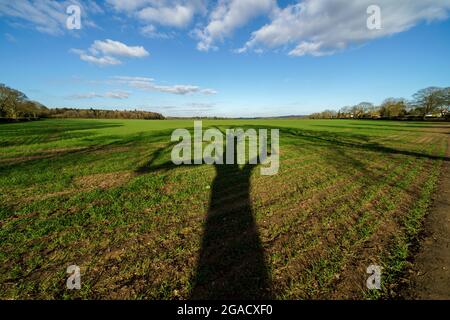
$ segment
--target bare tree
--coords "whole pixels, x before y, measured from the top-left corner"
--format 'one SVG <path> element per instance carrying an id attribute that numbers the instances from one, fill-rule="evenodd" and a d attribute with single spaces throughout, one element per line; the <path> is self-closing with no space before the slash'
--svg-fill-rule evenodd
<path id="1" fill-rule="evenodd" d="M 445 103 L 445 89 L 440 88 L 436 87 L 427 87 L 429 88 L 422 89 L 413 95 L 414 100 L 413 104 L 421 116 L 425 118 L 428 114 L 432 114 L 436 112 L 439 112 L 439 108 Z"/>
<path id="2" fill-rule="evenodd" d="M 441 117 L 448 117 L 450 113 L 450 87 L 445 88 L 441 89 L 440 93 L 440 97 L 441 101 L 439 106 L 438 107 Z"/>

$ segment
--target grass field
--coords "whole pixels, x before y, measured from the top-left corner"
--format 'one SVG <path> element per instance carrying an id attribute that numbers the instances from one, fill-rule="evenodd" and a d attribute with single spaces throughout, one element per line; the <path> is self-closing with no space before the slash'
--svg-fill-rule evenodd
<path id="1" fill-rule="evenodd" d="M 172 129 L 194 127 L 191 120 L 142 121 L 138 120 L 43 120 L 30 123 L 0 124 L 0 298 L 95 298 L 154 299 L 215 298 L 219 297 L 297 299 L 391 297 L 401 282 L 401 274 L 406 266 L 410 245 L 421 228 L 421 222 L 435 191 L 450 134 L 450 124 L 441 123 L 334 120 L 228 120 L 204 121 L 202 126 L 280 128 L 280 170 L 276 176 L 263 176 L 252 167 L 198 165 L 176 167 L 170 164 L 170 151 L 167 147 Z M 366 286 L 366 269 L 371 263 L 383 266 L 383 291 L 367 291 Z M 81 267 L 82 289 L 71 291 L 66 289 L 66 267 L 73 263 Z"/>

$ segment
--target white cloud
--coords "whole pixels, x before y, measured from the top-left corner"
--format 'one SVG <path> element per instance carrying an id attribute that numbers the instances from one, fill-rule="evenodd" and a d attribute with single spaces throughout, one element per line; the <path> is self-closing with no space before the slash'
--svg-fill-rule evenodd
<path id="1" fill-rule="evenodd" d="M 270 12 L 276 8 L 276 0 L 221 0 L 209 16 L 209 22 L 205 28 L 194 30 L 193 34 L 200 40 L 196 48 L 202 51 L 207 51 L 211 49 L 216 49 L 215 43 L 218 41 L 222 41 L 227 37 L 231 36 L 236 29 L 245 25 L 253 18 Z"/>
<path id="2" fill-rule="evenodd" d="M 214 95 L 218 93 L 218 91 L 213 89 L 201 89 L 199 92 L 206 95 Z"/>
<path id="3" fill-rule="evenodd" d="M 168 39 L 172 38 L 174 34 L 170 33 L 166 33 L 157 31 L 157 28 L 153 25 L 150 24 L 141 28 L 140 29 L 140 33 L 144 36 L 149 38 Z"/>
<path id="4" fill-rule="evenodd" d="M 84 61 L 92 63 L 100 66 L 117 65 L 123 62 L 115 57 L 121 56 L 136 58 L 140 58 L 145 57 L 149 55 L 148 51 L 142 46 L 129 46 L 125 44 L 118 41 L 115 41 L 108 39 L 104 41 L 96 40 L 90 47 L 87 51 L 79 49 L 71 49 L 70 52 L 79 55 L 80 59 Z"/>
<path id="5" fill-rule="evenodd" d="M 92 53 L 96 54 L 99 52 L 106 56 L 116 56 L 135 57 L 139 58 L 144 57 L 149 55 L 148 50 L 147 52 L 143 46 L 128 46 L 125 44 L 118 41 L 114 41 L 109 39 L 104 40 L 106 41 L 97 40 L 91 45 L 90 50 Z"/>
<path id="6" fill-rule="evenodd" d="M 153 24 L 157 24 L 165 26 L 180 28 L 188 26 L 193 21 L 195 14 L 204 14 L 206 11 L 206 0 L 133 0 L 129 1 L 115 0 L 108 0 L 108 3 L 113 6 L 115 10 L 125 12 L 143 22 Z"/>
<path id="7" fill-rule="evenodd" d="M 104 96 L 104 97 L 116 99 L 126 99 L 131 95 L 128 92 L 118 91 L 114 92 L 107 92 Z"/>
<path id="8" fill-rule="evenodd" d="M 16 22 L 21 26 L 29 27 L 30 26 L 41 32 L 53 35 L 61 35 L 69 31 L 66 27 L 66 20 L 68 16 L 65 11 L 70 4 L 75 4 L 80 6 L 83 20 L 81 26 L 96 27 L 96 25 L 90 18 L 90 14 L 100 14 L 104 12 L 96 3 L 90 0 L 78 1 L 62 1 L 40 0 L 24 0 L 16 1 L 0 0 L 0 16 L 4 16 Z"/>
<path id="9" fill-rule="evenodd" d="M 309 55 L 318 57 L 319 56 L 330 55 L 334 53 L 336 51 L 322 51 L 323 42 L 309 42 L 303 41 L 305 42 L 302 42 L 289 52 L 290 57 L 291 56 L 300 56 Z"/>
<path id="10" fill-rule="evenodd" d="M 108 56 L 98 57 L 91 55 L 87 54 L 83 52 L 83 53 L 80 54 L 80 59 L 87 62 L 95 64 L 100 66 L 117 65 L 123 63 L 119 60 L 113 57 Z"/>
<path id="11" fill-rule="evenodd" d="M 216 90 L 207 88 L 202 88 L 198 86 L 192 85 L 160 85 L 156 84 L 152 78 L 140 77 L 135 77 L 117 76 L 112 79 L 112 83 L 117 83 L 140 89 L 148 91 L 155 91 L 180 95 L 184 95 L 198 93 L 208 95 L 218 94 Z"/>
<path id="12" fill-rule="evenodd" d="M 76 94 L 69 97 L 71 99 L 86 99 L 103 98 L 122 99 L 126 99 L 131 95 L 127 92 L 121 91 L 115 91 L 113 92 L 107 92 L 102 94 L 93 92 L 84 94 Z"/>
<path id="13" fill-rule="evenodd" d="M 0 17 L 11 25 L 21 27 L 31 27 L 41 32 L 57 35 L 73 32 L 66 29 L 67 7 L 71 4 L 79 4 L 82 10 L 82 27 L 97 27 L 91 16 L 114 12 L 113 18 L 118 19 L 124 28 L 129 23 L 144 36 L 152 38 L 172 38 L 176 32 L 172 29 L 187 28 L 195 24 L 191 34 L 198 39 L 197 48 L 203 51 L 216 49 L 226 39 L 232 37 L 236 30 L 247 25 L 253 20 L 261 16 L 267 18 L 269 22 L 249 35 L 248 42 L 233 52 L 242 53 L 247 51 L 258 52 L 270 49 L 279 49 L 286 50 L 290 56 L 301 56 L 305 55 L 320 56 L 332 54 L 351 46 L 365 43 L 374 39 L 390 36 L 405 31 L 423 22 L 429 22 L 447 18 L 450 7 L 450 0 L 301 0 L 279 7 L 276 0 L 218 0 L 213 2 L 204 0 L 110 0 L 104 2 L 89 0 L 22 0 L 18 1 L 0 0 Z M 113 65 L 122 63 L 118 57 L 145 57 L 149 53 L 141 46 L 131 47 L 117 41 L 106 40 L 96 42 L 88 49 L 79 54 L 81 59 L 99 65 Z M 381 18 L 382 28 L 378 30 L 369 30 L 366 25 L 368 15 L 366 11 L 369 5 L 378 5 L 381 9 Z"/>
<path id="14" fill-rule="evenodd" d="M 179 4 L 172 7 L 148 7 L 141 10 L 138 14 L 139 18 L 144 21 L 154 22 L 163 25 L 171 26 L 176 27 L 183 27 L 187 25 L 192 19 L 194 14 L 194 8 L 192 7 Z"/>
<path id="15" fill-rule="evenodd" d="M 120 76 L 116 76 L 112 78 L 115 80 L 121 81 L 125 81 L 129 83 L 141 83 L 139 82 L 145 83 L 154 81 L 154 79 L 153 78 L 145 77 L 138 77 Z"/>
<path id="16" fill-rule="evenodd" d="M 212 113 L 216 108 L 216 104 L 208 102 L 191 102 L 178 105 L 169 105 L 153 106 L 142 106 L 143 109 L 151 110 L 163 113 L 165 115 L 169 116 L 182 117 L 203 116 L 212 115 Z"/>
<path id="17" fill-rule="evenodd" d="M 125 1 L 121 0 L 107 0 L 107 3 L 111 5 L 115 10 L 120 11 L 132 12 L 148 4 L 150 4 L 156 1 L 146 0 L 129 0 Z"/>
<path id="18" fill-rule="evenodd" d="M 290 50 L 289 54 L 295 56 L 309 55 L 318 56 L 330 54 L 343 49 L 353 44 L 360 44 L 374 39 L 392 35 L 409 29 L 423 21 L 429 22 L 446 18 L 450 7 L 450 0 L 377 0 L 376 4 L 381 8 L 381 18 L 382 30 L 368 30 L 367 25 L 368 15 L 366 11 L 369 5 L 375 4 L 372 0 L 306 0 L 275 11 L 272 21 L 253 33 L 250 39 L 239 52 L 243 52 L 249 49 L 262 48 L 274 48 L 294 45 L 296 47 Z"/>

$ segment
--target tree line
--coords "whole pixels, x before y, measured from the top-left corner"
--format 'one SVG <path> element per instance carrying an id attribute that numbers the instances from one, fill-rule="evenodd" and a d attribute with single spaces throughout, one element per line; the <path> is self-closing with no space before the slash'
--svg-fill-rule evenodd
<path id="1" fill-rule="evenodd" d="M 121 110 L 102 110 L 90 108 L 91 109 L 61 108 L 48 108 L 39 102 L 30 100 L 24 93 L 18 90 L 8 87 L 4 84 L 0 84 L 0 118 L 13 120 L 20 119 L 58 118 L 93 118 L 116 119 L 165 119 L 162 114 L 154 112 L 134 110 L 135 111 Z"/>
<path id="2" fill-rule="evenodd" d="M 166 119 L 162 114 L 154 112 L 135 110 L 130 111 L 128 110 L 110 110 L 92 109 L 94 108 L 86 109 L 64 108 L 55 108 L 51 109 L 48 109 L 48 111 L 44 117 L 53 118 L 81 118 L 104 119 L 143 119 L 147 120 L 158 119 Z"/>
<path id="3" fill-rule="evenodd" d="M 389 98 L 383 101 L 381 105 L 377 106 L 369 102 L 362 102 L 354 106 L 346 106 L 337 111 L 333 110 L 327 110 L 318 113 L 314 113 L 309 116 L 312 119 L 403 119 L 418 119 L 437 118 L 450 120 L 450 87 L 442 88 L 434 87 L 430 87 L 420 90 L 414 94 L 412 100 L 408 100 L 401 98 Z"/>

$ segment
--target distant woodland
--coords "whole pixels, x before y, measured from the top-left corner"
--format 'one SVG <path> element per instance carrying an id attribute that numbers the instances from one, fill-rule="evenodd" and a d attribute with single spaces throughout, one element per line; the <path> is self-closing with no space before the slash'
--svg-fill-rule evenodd
<path id="1" fill-rule="evenodd" d="M 420 90 L 414 94 L 412 100 L 408 100 L 401 98 L 387 98 L 381 105 L 377 106 L 369 102 L 362 102 L 354 106 L 346 106 L 337 111 L 335 110 L 326 110 L 322 112 L 316 113 L 310 115 L 310 119 L 346 119 L 350 118 L 357 119 L 375 119 L 414 120 L 427 119 L 450 120 L 450 87 L 444 88 L 431 87 Z"/>
<path id="2" fill-rule="evenodd" d="M 42 118 L 92 118 L 115 119 L 164 119 L 163 115 L 155 112 L 141 111 L 136 110 L 132 111 L 114 110 L 85 109 L 65 108 L 48 108 L 39 102 L 30 100 L 24 93 L 15 89 L 8 87 L 4 84 L 0 84 L 0 118 L 7 120 L 37 119 Z"/>

